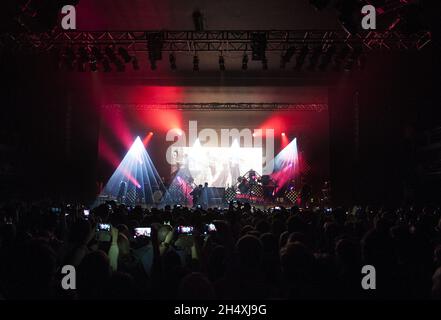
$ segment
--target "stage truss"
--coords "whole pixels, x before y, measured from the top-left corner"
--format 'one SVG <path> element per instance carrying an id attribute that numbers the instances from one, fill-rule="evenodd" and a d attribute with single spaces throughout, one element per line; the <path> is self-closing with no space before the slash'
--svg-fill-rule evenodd
<path id="1" fill-rule="evenodd" d="M 307 104 L 303 103 L 221 103 L 214 102 L 210 103 L 176 103 L 154 104 L 106 104 L 101 107 L 108 109 L 117 109 L 130 108 L 136 110 L 180 110 L 184 111 L 197 110 L 221 110 L 244 111 L 275 111 L 279 110 L 296 111 L 301 111 L 320 112 L 328 110 L 328 104 L 322 103 L 311 103 Z"/>
<path id="2" fill-rule="evenodd" d="M 423 31 L 410 34 L 406 34 L 395 31 L 368 31 L 352 35 L 342 30 L 235 30 L 188 31 L 71 31 L 55 30 L 51 32 L 39 33 L 6 33 L 0 34 L 0 44 L 11 49 L 32 49 L 43 51 L 70 46 L 107 46 L 111 45 L 122 46 L 133 52 L 147 52 L 149 34 L 160 34 L 162 41 L 162 51 L 176 52 L 221 51 L 237 51 L 244 52 L 252 50 L 251 44 L 253 37 L 256 33 L 265 35 L 267 43 L 266 51 L 284 51 L 293 46 L 316 46 L 347 45 L 351 47 L 361 47 L 367 51 L 376 50 L 421 50 L 431 42 L 432 38 L 430 31 Z"/>

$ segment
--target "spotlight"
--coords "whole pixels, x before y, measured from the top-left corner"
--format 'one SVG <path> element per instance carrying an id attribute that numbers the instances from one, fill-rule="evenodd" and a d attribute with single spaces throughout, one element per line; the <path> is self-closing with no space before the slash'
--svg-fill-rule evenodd
<path id="1" fill-rule="evenodd" d="M 85 65 L 88 61 L 89 63 L 89 55 L 86 48 L 84 47 L 80 47 L 78 50 L 79 59 L 78 60 L 78 71 L 83 72 L 85 71 Z"/>
<path id="2" fill-rule="evenodd" d="M 89 62 L 90 68 L 90 69 L 92 72 L 96 72 L 98 71 L 97 62 L 96 60 L 92 60 Z"/>
<path id="3" fill-rule="evenodd" d="M 334 45 L 332 45 L 328 47 L 325 53 L 322 58 L 321 62 L 318 67 L 320 71 L 324 71 L 326 70 L 334 55 L 336 51 L 336 49 Z"/>
<path id="4" fill-rule="evenodd" d="M 225 65 L 224 56 L 223 58 L 222 53 L 219 57 L 219 67 L 220 71 L 224 71 L 226 70 Z"/>
<path id="5" fill-rule="evenodd" d="M 109 60 L 108 59 L 104 59 L 102 62 L 103 66 L 103 71 L 106 72 L 110 72 L 112 70 L 110 64 Z"/>
<path id="6" fill-rule="evenodd" d="M 350 52 L 350 48 L 346 45 L 345 45 L 336 56 L 334 60 L 334 71 L 339 71 L 344 61 L 347 57 Z"/>
<path id="7" fill-rule="evenodd" d="M 309 51 L 309 47 L 306 45 L 304 46 L 303 46 L 299 54 L 296 58 L 295 70 L 300 71 L 305 61 L 307 55 Z"/>
<path id="8" fill-rule="evenodd" d="M 132 61 L 132 65 L 134 70 L 137 71 L 140 69 L 138 60 L 136 56 L 133 56 Z"/>
<path id="9" fill-rule="evenodd" d="M 131 57 L 126 49 L 122 47 L 121 46 L 118 50 L 119 55 L 122 57 L 125 63 L 129 63 L 131 61 L 132 57 Z"/>
<path id="10" fill-rule="evenodd" d="M 351 71 L 356 61 L 358 61 L 359 57 L 360 56 L 362 52 L 362 48 L 359 46 L 355 48 L 349 56 L 345 64 L 344 69 L 346 71 Z"/>
<path id="11" fill-rule="evenodd" d="M 251 34 L 251 40 L 252 56 L 252 60 L 255 61 L 259 61 L 264 59 L 265 57 L 266 48 L 267 44 L 266 33 L 260 32 L 256 32 Z"/>
<path id="12" fill-rule="evenodd" d="M 284 136 L 286 135 L 285 132 L 282 132 L 281 135 Z"/>
<path id="13" fill-rule="evenodd" d="M 98 47 L 92 47 L 91 50 L 93 56 L 97 61 L 101 61 L 103 59 L 103 55 L 101 51 Z"/>
<path id="14" fill-rule="evenodd" d="M 148 44 L 147 42 L 148 52 L 148 58 L 150 62 L 152 71 L 156 69 L 156 61 L 161 60 L 162 60 L 163 37 L 163 34 L 159 32 L 152 32 L 154 33 L 149 33 L 147 34 L 147 38 Z"/>
<path id="15" fill-rule="evenodd" d="M 192 16 L 194 27 L 197 32 L 200 32 L 204 30 L 204 19 L 202 13 L 198 9 L 193 12 Z"/>
<path id="16" fill-rule="evenodd" d="M 149 132 L 149 135 L 153 135 L 154 133 L 153 132 Z"/>
<path id="17" fill-rule="evenodd" d="M 105 48 L 105 54 L 107 55 L 111 62 L 115 62 L 113 61 L 117 60 L 116 56 L 112 47 L 110 46 L 109 46 Z"/>
<path id="18" fill-rule="evenodd" d="M 321 47 L 318 47 L 314 48 L 312 53 L 309 59 L 309 64 L 308 69 L 309 71 L 313 71 L 315 68 L 319 60 L 321 53 Z"/>
<path id="19" fill-rule="evenodd" d="M 295 53 L 295 48 L 296 47 L 293 46 L 289 47 L 281 59 L 280 68 L 284 69 L 287 63 L 289 63 L 292 57 Z"/>
<path id="20" fill-rule="evenodd" d="M 242 58 L 242 70 L 247 70 L 248 66 L 248 56 L 245 52 Z"/>
<path id="21" fill-rule="evenodd" d="M 199 59 L 197 55 L 194 55 L 193 60 L 193 71 L 199 71 Z"/>
<path id="22" fill-rule="evenodd" d="M 176 70 L 177 68 L 176 62 L 176 58 L 174 54 L 175 53 L 170 53 L 169 56 L 169 61 L 171 70 Z"/>

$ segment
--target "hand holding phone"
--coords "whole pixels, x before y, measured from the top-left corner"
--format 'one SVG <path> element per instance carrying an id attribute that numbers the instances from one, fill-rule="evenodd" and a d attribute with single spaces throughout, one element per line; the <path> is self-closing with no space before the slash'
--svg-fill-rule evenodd
<path id="1" fill-rule="evenodd" d="M 178 226 L 177 229 L 177 233 L 180 235 L 192 235 L 193 233 L 193 226 Z"/>
<path id="2" fill-rule="evenodd" d="M 134 229 L 134 237 L 135 239 L 141 237 L 151 237 L 151 227 L 139 227 Z"/>
<path id="3" fill-rule="evenodd" d="M 99 223 L 96 228 L 96 239 L 101 242 L 108 242 L 112 239 L 111 235 L 110 231 L 111 231 L 111 224 Z"/>

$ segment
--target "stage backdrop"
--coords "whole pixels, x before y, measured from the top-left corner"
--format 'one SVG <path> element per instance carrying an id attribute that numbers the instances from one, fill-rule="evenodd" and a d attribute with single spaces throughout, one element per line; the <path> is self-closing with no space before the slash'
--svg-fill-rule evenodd
<path id="1" fill-rule="evenodd" d="M 327 108 L 300 110 L 183 110 L 186 106 L 181 109 L 158 109 L 158 105 L 111 104 L 102 107 L 99 149 L 100 167 L 99 165 L 100 180 L 105 184 L 137 136 L 142 140 L 159 174 L 166 182 L 179 167 L 188 170 L 198 185 L 208 181 L 210 186 L 225 187 L 234 184 L 239 176 L 250 170 L 255 170 L 259 175 L 269 173 L 270 163 L 283 149 L 296 139 L 297 174 L 298 182 L 302 176 L 318 191 L 322 183 L 329 175 L 329 122 Z M 222 139 L 224 134 L 228 132 L 228 139 Z"/>

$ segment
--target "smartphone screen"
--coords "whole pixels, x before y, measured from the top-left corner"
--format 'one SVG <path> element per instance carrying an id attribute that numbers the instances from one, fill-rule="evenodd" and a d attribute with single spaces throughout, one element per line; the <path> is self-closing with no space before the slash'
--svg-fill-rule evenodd
<path id="1" fill-rule="evenodd" d="M 97 225 L 97 231 L 100 232 L 110 232 L 111 226 L 110 224 L 105 224 L 101 223 Z"/>
<path id="2" fill-rule="evenodd" d="M 134 238 L 143 237 L 150 237 L 151 235 L 151 227 L 139 227 L 134 229 Z"/>
<path id="3" fill-rule="evenodd" d="M 193 227 L 191 226 L 178 226 L 177 229 L 178 234 L 180 234 L 191 235 L 193 232 Z"/>
<path id="4" fill-rule="evenodd" d="M 212 233 L 217 231 L 216 227 L 214 223 L 209 223 L 211 224 L 206 224 L 205 227 L 204 234 L 207 234 Z"/>

